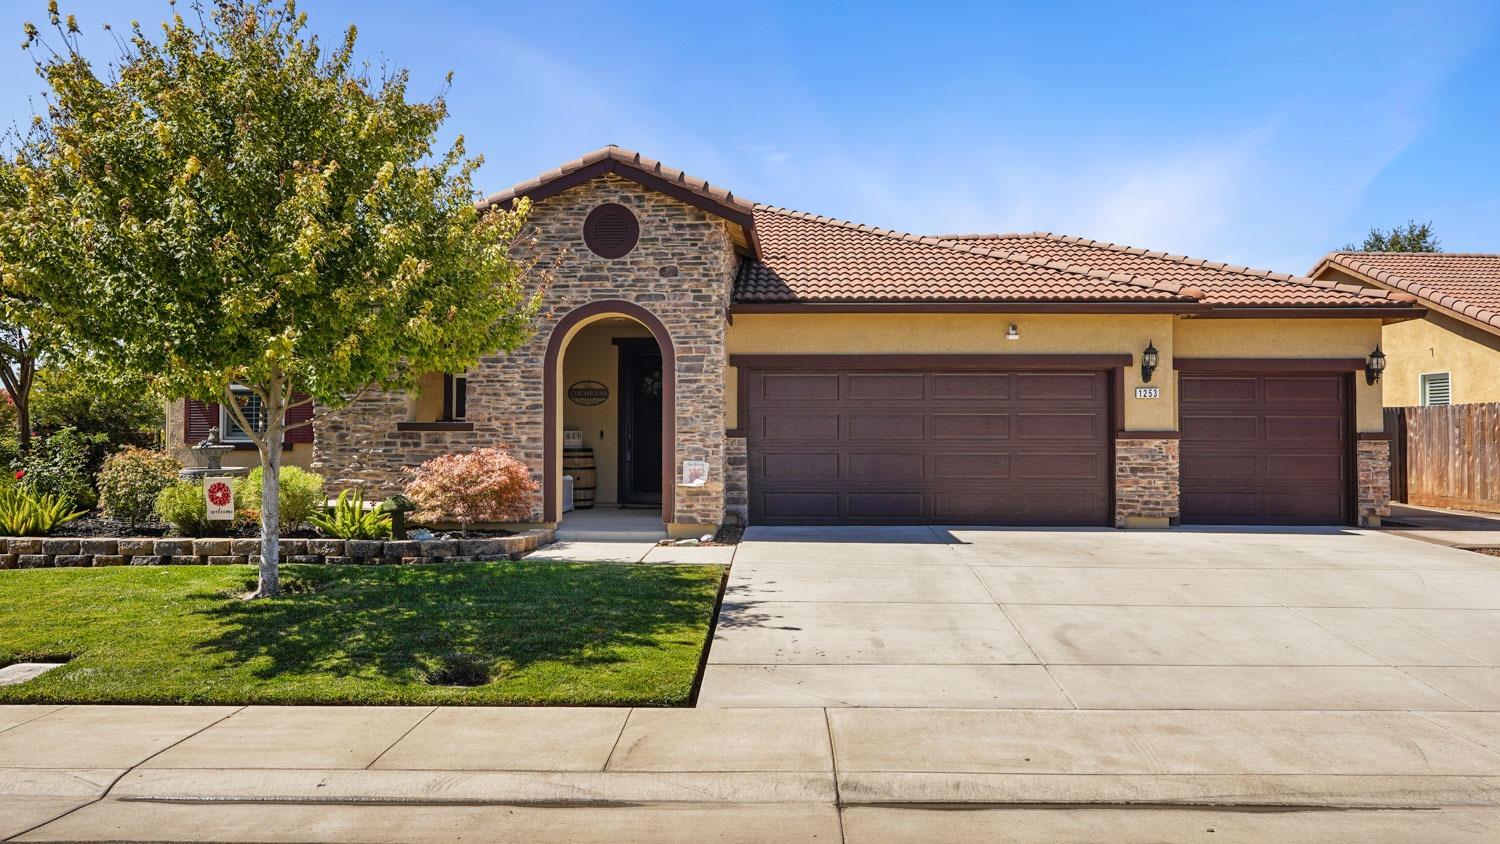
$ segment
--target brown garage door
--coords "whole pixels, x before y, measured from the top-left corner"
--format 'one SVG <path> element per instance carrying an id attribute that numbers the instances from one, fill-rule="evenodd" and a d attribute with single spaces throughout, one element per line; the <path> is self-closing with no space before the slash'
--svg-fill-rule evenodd
<path id="1" fill-rule="evenodd" d="M 1349 431 L 1347 376 L 1335 374 L 1215 373 L 1180 375 L 1181 467 L 1182 522 L 1202 524 L 1343 524 L 1349 518 Z"/>
<path id="2" fill-rule="evenodd" d="M 885 370 L 860 369 L 852 361 L 799 369 L 741 369 L 743 406 L 740 413 L 748 431 L 750 512 L 751 524 L 977 524 L 1100 525 L 1109 522 L 1109 376 L 1106 372 Z"/>

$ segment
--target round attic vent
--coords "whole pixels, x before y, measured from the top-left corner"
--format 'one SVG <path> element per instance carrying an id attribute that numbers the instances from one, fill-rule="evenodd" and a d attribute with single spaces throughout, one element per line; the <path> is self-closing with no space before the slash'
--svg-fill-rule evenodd
<path id="1" fill-rule="evenodd" d="M 626 255 L 633 249 L 639 239 L 639 224 L 633 213 L 627 208 L 619 204 L 609 203 L 600 206 L 591 211 L 584 223 L 584 240 L 589 249 L 601 257 L 613 259 Z"/>

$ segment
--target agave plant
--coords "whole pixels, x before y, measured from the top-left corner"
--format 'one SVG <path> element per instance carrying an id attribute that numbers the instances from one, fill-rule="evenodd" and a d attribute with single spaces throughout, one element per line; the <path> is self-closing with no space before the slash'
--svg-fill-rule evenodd
<path id="1" fill-rule="evenodd" d="M 339 539 L 379 539 L 389 535 L 391 528 L 391 515 L 378 509 L 365 510 L 362 491 L 358 489 L 346 489 L 340 493 L 331 515 L 318 514 L 310 517 L 309 522 L 321 532 Z"/>
<path id="2" fill-rule="evenodd" d="M 84 515 L 84 510 L 73 511 L 69 500 L 59 495 L 50 493 L 33 494 L 20 486 L 0 487 L 0 534 L 8 536 L 44 536 L 50 534 L 56 527 Z"/>

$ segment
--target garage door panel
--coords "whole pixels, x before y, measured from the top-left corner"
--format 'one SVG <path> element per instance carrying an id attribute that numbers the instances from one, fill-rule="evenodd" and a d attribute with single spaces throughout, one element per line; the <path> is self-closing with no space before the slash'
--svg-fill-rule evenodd
<path id="1" fill-rule="evenodd" d="M 925 391 L 925 376 L 918 374 L 849 374 L 847 378 L 847 398 L 858 400 L 897 401 L 921 401 L 926 398 Z"/>
<path id="2" fill-rule="evenodd" d="M 1347 374 L 1255 373 L 1219 375 L 1183 373 L 1180 378 L 1181 482 L 1182 521 L 1192 523 L 1341 524 L 1349 518 L 1350 438 Z"/>
<path id="3" fill-rule="evenodd" d="M 925 415 L 918 414 L 847 414 L 848 435 L 851 440 L 870 439 L 882 440 L 897 439 L 923 440 L 925 433 Z"/>
<path id="4" fill-rule="evenodd" d="M 840 496 L 838 492 L 762 492 L 756 498 L 761 505 L 761 510 L 767 518 L 781 520 L 789 519 L 835 521 L 840 518 Z"/>
<path id="5" fill-rule="evenodd" d="M 1266 415 L 1265 420 L 1265 435 L 1268 440 L 1283 440 L 1296 442 L 1341 443 L 1343 439 L 1346 422 L 1342 417 L 1336 415 L 1314 416 L 1286 416 Z"/>
<path id="6" fill-rule="evenodd" d="M 1312 402 L 1335 406 L 1340 405 L 1343 386 L 1339 379 L 1326 377 L 1322 378 L 1296 377 L 1266 377 L 1265 382 L 1265 402 L 1272 404 L 1283 402 L 1299 403 Z"/>
<path id="7" fill-rule="evenodd" d="M 1009 496 L 1001 491 L 976 489 L 966 492 L 949 491 L 933 493 L 932 519 L 935 523 L 972 522 L 978 520 L 995 519 L 999 521 L 1010 521 L 1012 516 Z"/>
<path id="8" fill-rule="evenodd" d="M 938 453 L 933 455 L 933 480 L 938 481 L 965 480 L 1003 480 L 1010 477 L 1010 454 L 1006 452 L 974 452 L 970 453 Z"/>
<path id="9" fill-rule="evenodd" d="M 1034 373 L 1022 372 L 1016 374 L 1017 397 L 1022 400 L 1060 401 L 1075 400 L 1090 402 L 1099 400 L 1102 396 L 1104 380 L 1094 373 Z"/>
<path id="10" fill-rule="evenodd" d="M 1188 415 L 1188 411 L 1184 409 L 1181 420 L 1181 434 L 1184 442 L 1221 441 L 1234 443 L 1256 440 L 1258 431 L 1258 417 L 1251 415 Z"/>
<path id="11" fill-rule="evenodd" d="M 760 418 L 757 426 L 760 437 L 767 440 L 837 440 L 840 432 L 840 416 L 836 413 L 813 415 L 768 415 Z"/>
<path id="12" fill-rule="evenodd" d="M 1254 480 L 1260 476 L 1262 460 L 1259 454 L 1232 453 L 1192 450 L 1184 447 L 1181 452 L 1181 475 L 1184 487 L 1201 479 L 1226 480 Z"/>
<path id="13" fill-rule="evenodd" d="M 995 371 L 864 371 L 855 357 L 848 367 L 801 374 L 809 379 L 764 386 L 770 373 L 740 373 L 752 383 L 743 409 L 749 436 L 752 523 L 824 523 L 933 522 L 1015 524 L 1105 524 L 1109 523 L 1110 379 L 1104 372 Z M 838 399 L 829 399 L 828 378 L 839 379 Z M 797 466 L 799 459 L 817 454 L 816 467 Z M 829 454 L 838 456 L 838 471 L 830 472 Z"/>
<path id="14" fill-rule="evenodd" d="M 783 479 L 822 479 L 837 480 L 839 476 L 840 456 L 837 452 L 794 452 L 772 451 L 757 453 L 758 461 L 752 461 L 752 465 L 758 463 L 759 471 L 757 477 L 776 480 Z"/>
<path id="15" fill-rule="evenodd" d="M 925 513 L 923 492 L 847 493 L 847 517 L 856 520 L 899 520 L 922 519 Z"/>
<path id="16" fill-rule="evenodd" d="M 971 439 L 1005 440 L 1010 437 L 1011 420 L 1008 414 L 967 414 L 935 413 L 931 415 L 933 437 L 940 440 Z"/>
<path id="17" fill-rule="evenodd" d="M 1089 452 L 1076 453 L 1058 452 L 1032 453 L 1022 452 L 1014 455 L 1016 478 L 1026 481 L 1074 480 L 1079 481 L 1102 480 L 1105 468 L 1098 454 Z"/>
<path id="18" fill-rule="evenodd" d="M 1084 515 L 1106 506 L 1107 499 L 1102 495 L 1082 495 L 1066 490 L 1028 489 L 1022 494 L 1018 494 L 1013 501 L 1013 517 L 1019 523 L 1059 525 L 1085 525 L 1098 524 Z"/>
<path id="19" fill-rule="evenodd" d="M 1098 440 L 1101 436 L 1104 417 L 1097 413 L 1043 413 L 1019 413 L 1017 421 L 1017 430 L 1019 439 L 1044 440 Z"/>
<path id="20" fill-rule="evenodd" d="M 837 401 L 840 396 L 840 377 L 834 374 L 766 373 L 758 376 L 759 389 L 755 393 L 755 397 L 771 401 Z"/>
<path id="21" fill-rule="evenodd" d="M 1268 456 L 1266 460 L 1265 475 L 1267 479 L 1277 482 L 1290 483 L 1310 481 L 1322 484 L 1328 484 L 1330 478 L 1338 478 L 1344 475 L 1345 461 L 1341 455 L 1333 454 L 1281 454 Z"/>
<path id="22" fill-rule="evenodd" d="M 925 479 L 926 453 L 883 452 L 879 453 L 849 453 L 846 458 L 848 470 L 847 476 L 850 480 L 859 482 L 914 483 L 919 484 Z"/>
<path id="23" fill-rule="evenodd" d="M 987 399 L 1004 400 L 1010 398 L 1011 386 L 1011 377 L 1007 374 L 934 374 L 929 377 L 931 388 L 931 397 L 936 400 L 950 400 Z"/>
<path id="24" fill-rule="evenodd" d="M 1179 385 L 1180 403 L 1185 404 L 1199 403 L 1212 404 L 1235 403 L 1253 403 L 1258 399 L 1259 381 L 1253 376 L 1228 376 L 1209 378 L 1195 378 L 1184 376 Z"/>

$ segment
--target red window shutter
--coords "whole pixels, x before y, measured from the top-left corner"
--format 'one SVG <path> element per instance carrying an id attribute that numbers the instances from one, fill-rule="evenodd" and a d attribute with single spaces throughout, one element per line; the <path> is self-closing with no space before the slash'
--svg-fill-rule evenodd
<path id="1" fill-rule="evenodd" d="M 220 422 L 220 405 L 189 398 L 185 400 L 185 437 L 187 445 L 194 445 L 206 438 L 210 428 L 218 426 Z"/>
<path id="2" fill-rule="evenodd" d="M 298 406 L 298 402 L 303 402 L 309 397 L 305 394 L 293 392 L 290 401 L 292 406 L 286 413 L 285 422 L 288 426 L 311 419 L 313 415 L 314 407 L 312 401 Z M 304 443 L 309 444 L 314 441 L 313 424 L 309 424 L 286 431 L 285 442 L 292 444 Z"/>

